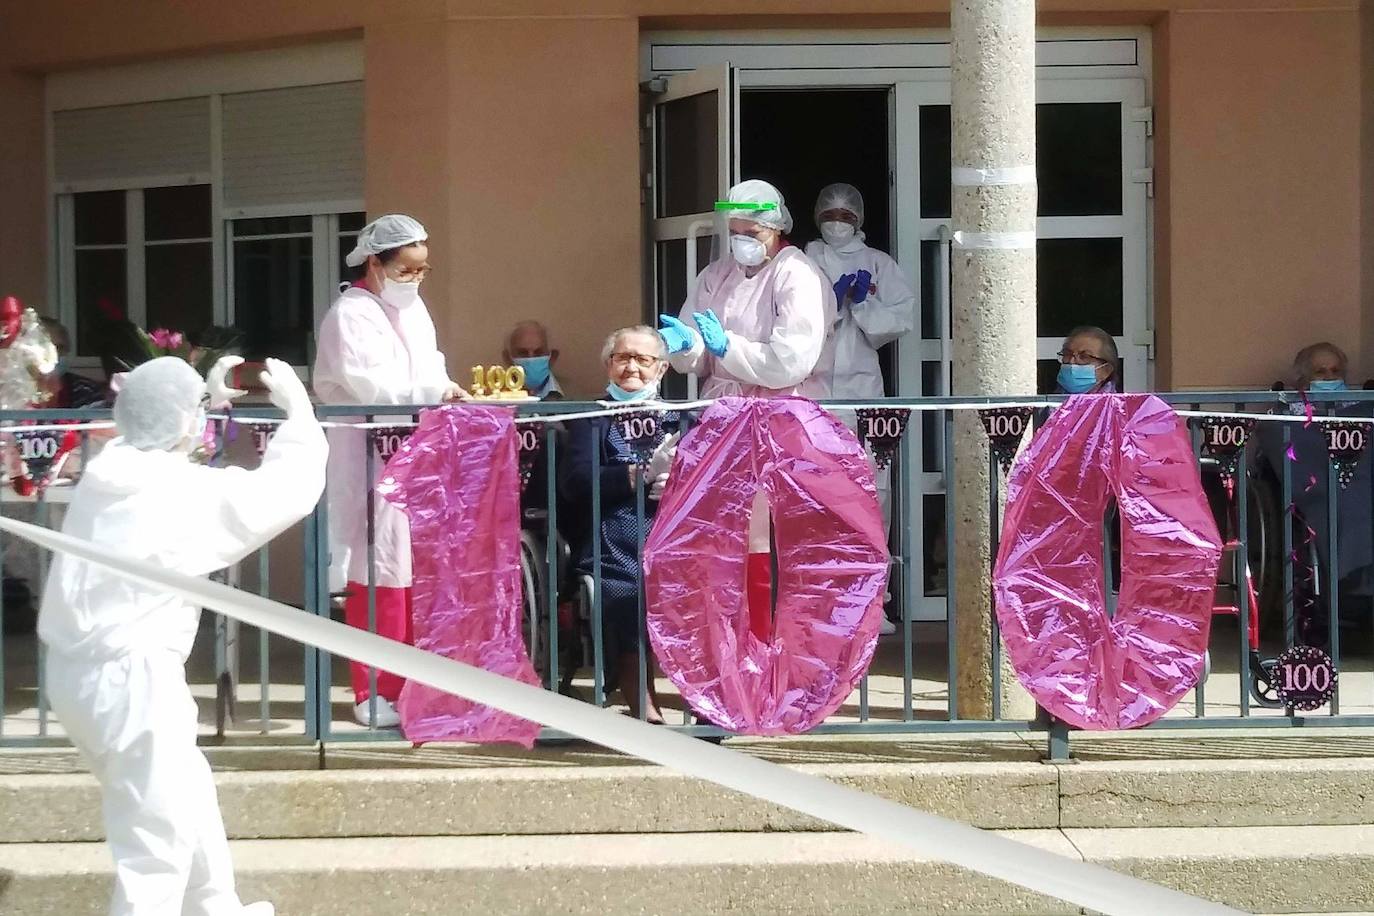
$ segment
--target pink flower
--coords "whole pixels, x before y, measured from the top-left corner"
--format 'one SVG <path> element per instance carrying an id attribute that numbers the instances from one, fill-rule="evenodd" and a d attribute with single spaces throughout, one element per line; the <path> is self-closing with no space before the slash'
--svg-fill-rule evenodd
<path id="1" fill-rule="evenodd" d="M 164 328 L 160 328 L 152 331 L 149 336 L 155 345 L 164 350 L 174 350 L 182 346 L 184 340 L 183 335 L 179 332 L 174 332 Z"/>

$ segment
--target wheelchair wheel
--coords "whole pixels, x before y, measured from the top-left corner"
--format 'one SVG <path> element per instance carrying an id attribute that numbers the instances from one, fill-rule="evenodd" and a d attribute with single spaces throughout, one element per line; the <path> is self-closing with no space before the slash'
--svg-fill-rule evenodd
<path id="1" fill-rule="evenodd" d="M 1254 701 L 1260 706 L 1266 708 L 1282 708 L 1284 704 L 1279 697 L 1275 684 L 1277 679 L 1277 666 L 1276 659 L 1261 659 L 1257 652 L 1251 652 L 1249 656 L 1250 693 Z"/>
<path id="2" fill-rule="evenodd" d="M 522 633 L 528 654 L 541 682 L 546 686 L 549 672 L 549 647 L 547 610 L 547 582 L 543 546 L 535 535 L 528 531 L 522 531 L 520 556 L 522 593 Z"/>

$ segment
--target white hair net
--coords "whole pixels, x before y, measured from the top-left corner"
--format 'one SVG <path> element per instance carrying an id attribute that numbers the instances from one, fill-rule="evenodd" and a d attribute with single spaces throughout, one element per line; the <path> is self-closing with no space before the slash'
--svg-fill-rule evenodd
<path id="1" fill-rule="evenodd" d="M 845 183 L 832 183 L 821 190 L 816 201 L 814 213 L 815 222 L 819 225 L 821 213 L 831 210 L 844 210 L 854 214 L 858 220 L 858 226 L 862 227 L 864 220 L 864 202 L 861 194 L 855 186 Z"/>
<path id="2" fill-rule="evenodd" d="M 424 226 L 412 217 L 401 214 L 391 214 L 380 217 L 363 227 L 358 236 L 355 248 L 345 257 L 346 266 L 356 267 L 364 263 L 369 255 L 373 255 L 427 240 L 428 235 Z"/>
<path id="3" fill-rule="evenodd" d="M 177 357 L 165 356 L 143 363 L 127 374 L 123 381 L 113 407 L 113 418 L 117 428 L 128 444 L 140 449 L 170 450 L 179 446 L 194 429 L 206 387 L 204 380 L 187 362 Z"/>
<path id="4" fill-rule="evenodd" d="M 733 203 L 762 204 L 775 204 L 773 209 L 751 209 L 729 210 L 724 213 L 728 219 L 738 219 L 751 221 L 761 225 L 780 230 L 785 233 L 791 231 L 793 224 L 792 217 L 786 206 L 781 193 L 770 183 L 757 179 L 749 179 L 732 186 L 727 194 L 727 201 Z"/>

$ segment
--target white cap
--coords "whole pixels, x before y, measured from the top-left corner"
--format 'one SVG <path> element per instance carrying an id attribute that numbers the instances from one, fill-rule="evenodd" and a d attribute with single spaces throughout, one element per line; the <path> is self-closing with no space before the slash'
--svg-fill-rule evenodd
<path id="1" fill-rule="evenodd" d="M 765 226 L 788 232 L 792 227 L 792 219 L 781 194 L 776 187 L 765 181 L 757 179 L 749 179 L 732 186 L 727 194 L 727 201 L 733 203 L 756 204 L 773 204 L 773 208 L 765 209 L 746 208 L 725 211 L 727 218 L 746 220 Z"/>
<path id="2" fill-rule="evenodd" d="M 401 214 L 390 214 L 378 218 L 365 226 L 359 233 L 355 247 L 345 258 L 346 266 L 359 267 L 371 255 L 425 241 L 429 237 L 424 226 L 412 217 Z"/>

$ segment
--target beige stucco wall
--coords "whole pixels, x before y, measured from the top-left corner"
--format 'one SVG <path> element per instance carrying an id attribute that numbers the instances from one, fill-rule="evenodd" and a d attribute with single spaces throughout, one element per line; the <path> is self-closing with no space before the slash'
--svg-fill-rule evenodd
<path id="1" fill-rule="evenodd" d="M 0 285 L 40 299 L 45 286 L 46 212 L 43 193 L 41 100 L 36 73 L 101 63 L 363 36 L 366 72 L 366 196 L 370 213 L 404 209 L 421 217 L 433 232 L 435 274 L 425 289 L 457 379 L 469 365 L 497 359 L 504 329 L 521 316 L 545 319 L 564 355 L 560 373 L 575 394 L 600 387 L 594 353 L 610 327 L 639 318 L 643 252 L 639 207 L 638 42 L 640 28 L 889 27 L 944 24 L 944 0 L 758 0 L 746 18 L 727 0 L 588 0 L 573 13 L 553 0 L 423 0 L 406 4 L 356 0 L 296 0 L 274 4 L 272 16 L 243 16 L 236 6 L 203 0 L 157 0 L 135 5 L 53 1 L 0 11 L 8 58 L 0 67 L 1 154 Z M 1374 374 L 1374 322 L 1366 319 L 1374 258 L 1361 243 L 1361 219 L 1374 212 L 1374 189 L 1361 210 L 1361 46 L 1357 6 L 1313 0 L 1154 0 L 1041 0 L 1042 21 L 1055 25 L 1149 23 L 1155 34 L 1153 90 L 1157 108 L 1154 290 L 1160 345 L 1156 371 L 1161 387 L 1265 385 L 1283 371 L 1293 348 L 1320 336 L 1346 344 L 1363 374 Z"/>
<path id="2" fill-rule="evenodd" d="M 1167 312 L 1170 381 L 1174 387 L 1264 386 L 1284 374 L 1294 352 L 1304 344 L 1327 338 L 1346 348 L 1359 372 L 1368 374 L 1374 367 L 1362 345 L 1361 262 L 1359 142 L 1359 40 L 1357 11 L 1347 10 L 1300 12 L 1177 12 L 1167 22 L 1166 118 L 1155 147 L 1163 150 L 1168 216 L 1156 257 L 1167 260 L 1159 302 Z"/>

